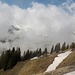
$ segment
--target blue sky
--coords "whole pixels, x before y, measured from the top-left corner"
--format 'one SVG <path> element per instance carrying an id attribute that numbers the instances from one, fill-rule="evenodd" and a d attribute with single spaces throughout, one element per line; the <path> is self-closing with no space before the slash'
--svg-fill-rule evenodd
<path id="1" fill-rule="evenodd" d="M 1 0 L 1 1 L 6 3 L 10 5 L 16 5 L 22 8 L 25 8 L 30 7 L 32 2 L 36 2 L 41 3 L 47 5 L 49 4 L 60 5 L 67 0 Z M 75 0 L 73 0 L 74 1 L 75 3 Z"/>

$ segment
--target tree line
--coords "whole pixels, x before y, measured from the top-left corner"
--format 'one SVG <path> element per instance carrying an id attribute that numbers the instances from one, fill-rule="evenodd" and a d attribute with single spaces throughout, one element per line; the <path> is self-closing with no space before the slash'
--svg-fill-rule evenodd
<path id="1" fill-rule="evenodd" d="M 61 47 L 60 43 L 58 43 L 54 46 L 53 44 L 52 46 L 50 54 L 51 53 L 55 52 L 58 53 L 59 51 L 63 51 L 67 49 L 75 49 L 75 43 L 73 42 L 70 44 L 72 45 L 66 44 L 66 42 L 64 42 Z"/>
<path id="2" fill-rule="evenodd" d="M 33 51 L 27 50 L 25 53 L 25 50 L 23 56 L 21 56 L 21 51 L 19 47 L 18 47 L 16 50 L 14 46 L 11 51 L 11 49 L 10 49 L 2 52 L 1 56 L 0 57 L 0 69 L 4 68 L 2 69 L 5 71 L 9 69 L 12 69 L 16 64 L 16 63 L 20 61 L 24 61 L 30 59 L 34 57 L 40 57 L 42 55 L 47 54 L 47 48 L 44 48 L 46 49 L 42 52 L 41 48 L 39 48 L 35 51 Z"/>
<path id="3" fill-rule="evenodd" d="M 17 50 L 15 50 L 14 46 L 12 50 L 10 50 L 10 49 L 6 51 L 3 51 L 0 58 L 0 70 L 2 67 L 5 72 L 7 70 L 13 68 L 13 66 L 15 66 L 17 62 L 21 60 L 21 53 L 20 48 L 17 48 Z"/>
<path id="4" fill-rule="evenodd" d="M 38 48 L 38 49 L 34 51 L 30 51 L 29 48 L 26 52 L 25 50 L 22 57 L 21 54 L 21 50 L 19 46 L 16 50 L 14 46 L 13 48 L 2 52 L 1 56 L 0 57 L 0 69 L 4 68 L 2 69 L 5 71 L 9 69 L 12 69 L 16 64 L 17 62 L 21 61 L 25 61 L 34 57 L 40 57 L 42 55 L 46 55 L 46 57 L 48 53 L 52 53 L 54 52 L 58 53 L 59 51 L 63 51 L 70 48 L 73 49 L 75 48 L 75 43 L 74 42 L 70 45 L 68 45 L 70 44 L 66 45 L 65 41 L 62 45 L 61 47 L 60 44 L 61 43 L 58 43 L 54 46 L 53 44 L 52 47 L 50 51 L 51 52 L 47 51 L 47 48 L 43 49 L 45 50 L 43 52 L 41 48 Z"/>

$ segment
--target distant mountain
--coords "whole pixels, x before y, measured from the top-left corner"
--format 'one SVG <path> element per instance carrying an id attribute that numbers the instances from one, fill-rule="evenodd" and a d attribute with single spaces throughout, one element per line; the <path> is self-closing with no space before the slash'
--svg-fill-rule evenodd
<path id="1" fill-rule="evenodd" d="M 21 29 L 19 27 L 12 25 L 11 26 L 8 30 L 8 33 L 13 34 L 14 34 L 14 31 L 19 31 Z"/>
<path id="2" fill-rule="evenodd" d="M 19 28 L 18 25 L 11 25 L 9 29 L 8 30 L 8 34 L 10 35 L 14 35 L 15 33 L 16 32 L 20 30 L 20 26 Z M 8 38 L 4 38 L 0 39 L 1 44 L 2 43 L 6 43 L 7 41 L 10 42 L 11 42 L 15 39 L 20 39 L 16 37 L 12 39 Z"/>

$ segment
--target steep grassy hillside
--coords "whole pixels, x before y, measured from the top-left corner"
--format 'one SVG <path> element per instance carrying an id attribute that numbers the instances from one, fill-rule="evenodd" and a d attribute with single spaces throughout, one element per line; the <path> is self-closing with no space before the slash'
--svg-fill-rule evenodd
<path id="1" fill-rule="evenodd" d="M 14 68 L 5 72 L 2 70 L 0 70 L 0 75 L 27 75 L 36 74 L 44 72 L 47 68 L 53 61 L 54 59 L 57 55 L 58 54 L 52 54 L 50 55 L 46 56 L 48 57 L 45 56 L 41 57 L 38 59 L 32 60 L 28 60 L 24 62 L 18 62 Z"/>
<path id="2" fill-rule="evenodd" d="M 20 70 L 25 64 L 27 62 L 18 62 L 14 68 L 10 70 L 5 71 L 5 72 L 2 70 L 0 70 L 0 75 L 18 75 L 18 74 Z"/>
<path id="3" fill-rule="evenodd" d="M 50 71 L 51 72 L 36 74 L 39 75 L 61 75 L 65 74 L 69 72 L 75 71 L 75 51 L 73 51 L 70 55 L 59 64 L 56 70 Z"/>
<path id="4" fill-rule="evenodd" d="M 42 73 L 45 72 L 47 68 L 51 63 L 52 65 L 52 63 L 54 59 L 57 55 L 56 53 L 50 54 L 52 55 L 46 55 L 48 56 L 44 55 L 43 57 L 39 57 L 38 59 L 31 60 L 27 60 L 23 62 L 22 60 L 22 62 L 18 62 L 16 65 L 15 67 L 14 65 L 14 68 L 10 70 L 4 72 L 3 70 L 0 70 L 0 75 L 34 75 L 39 74 L 40 75 L 39 73 L 41 73 L 41 75 L 56 75 L 60 75 L 68 72 L 71 71 L 75 70 L 75 66 L 73 69 L 73 65 L 75 65 L 75 51 L 73 51 L 69 56 L 60 63 L 55 71 L 52 71 L 48 73 L 44 73 L 44 74 Z M 64 53 L 66 51 L 65 49 Z"/>
<path id="5" fill-rule="evenodd" d="M 63 67 L 49 72 L 37 74 L 35 75 L 63 75 L 69 72 L 75 71 L 75 66 L 66 66 L 68 67 Z"/>
<path id="6" fill-rule="evenodd" d="M 67 58 L 63 60 L 64 61 L 60 63 L 57 68 L 59 68 L 67 66 L 75 65 L 75 51 L 73 51 Z"/>
<path id="7" fill-rule="evenodd" d="M 19 75 L 27 75 L 36 74 L 44 72 L 47 68 L 53 61 L 56 56 L 56 54 L 52 54 L 54 55 L 48 55 L 47 57 L 45 56 L 41 58 L 33 60 L 31 60 L 27 63 L 26 64 L 21 70 L 19 73 Z"/>

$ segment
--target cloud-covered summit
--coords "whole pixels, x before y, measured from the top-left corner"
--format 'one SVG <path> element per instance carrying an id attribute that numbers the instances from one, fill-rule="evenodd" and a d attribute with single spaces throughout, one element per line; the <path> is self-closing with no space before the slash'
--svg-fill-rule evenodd
<path id="1" fill-rule="evenodd" d="M 72 33 L 75 32 L 75 3 L 72 1 L 71 5 L 69 2 L 72 0 L 68 0 L 67 2 L 62 4 L 63 5 L 58 6 L 49 4 L 50 5 L 46 6 L 43 4 L 35 2 L 35 4 L 33 1 L 32 6 L 33 7 L 29 7 L 26 9 L 19 8 L 19 7 L 15 5 L 9 6 L 8 4 L 4 3 L 3 4 L 0 0 L 0 40 L 4 39 L 8 41 L 4 43 L 0 42 L 0 48 L 7 48 L 12 47 L 14 46 L 19 47 L 19 46 L 24 50 L 30 49 L 33 50 L 40 47 L 45 48 L 43 47 L 48 47 L 48 49 L 52 45 L 56 43 L 61 42 L 61 43 L 65 41 L 68 43 L 72 42 L 73 40 L 74 42 L 74 35 L 73 37 Z M 17 31 L 13 31 L 13 34 L 8 33 L 9 29 L 12 29 L 12 24 L 15 28 L 19 28 L 19 30 Z M 13 41 L 11 42 L 7 40 L 9 40 L 12 39 Z"/>

